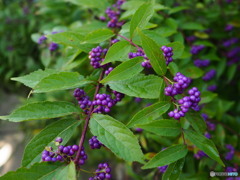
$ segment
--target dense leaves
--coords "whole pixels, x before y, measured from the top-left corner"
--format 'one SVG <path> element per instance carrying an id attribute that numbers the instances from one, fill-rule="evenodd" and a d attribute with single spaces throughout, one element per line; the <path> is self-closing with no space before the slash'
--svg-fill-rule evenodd
<path id="1" fill-rule="evenodd" d="M 197 3 L 193 1 L 143 0 L 67 0 L 65 1 L 7 1 L 0 4 L 0 16 L 2 20 L 0 31 L 2 38 L 0 45 L 0 54 L 1 60 L 0 77 L 4 92 L 14 91 L 25 96 L 20 100 L 25 105 L 20 105 L 10 115 L 0 116 L 1 119 L 18 122 L 27 137 L 32 136 L 25 149 L 21 167 L 15 172 L 9 172 L 0 179 L 83 179 L 93 175 L 100 179 L 116 179 L 115 174 L 118 158 L 127 174 L 123 174 L 124 179 L 208 179 L 210 170 L 217 172 L 239 171 L 239 104 L 239 59 L 240 55 L 239 34 L 239 2 L 230 0 L 222 1 L 202 1 Z M 42 154 L 42 161 L 51 161 L 47 163 L 39 163 Z M 13 83 L 8 87 L 10 77 Z M 89 137 L 89 146 L 95 150 L 90 150 L 87 141 Z M 28 87 L 23 89 L 22 83 Z M 28 96 L 27 102 L 22 100 Z M 9 100 L 3 99 L 3 103 Z"/>

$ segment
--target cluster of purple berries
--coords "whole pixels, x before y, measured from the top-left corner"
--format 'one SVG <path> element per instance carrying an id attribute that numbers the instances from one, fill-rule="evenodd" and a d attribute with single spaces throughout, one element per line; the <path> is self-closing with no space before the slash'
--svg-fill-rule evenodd
<path id="1" fill-rule="evenodd" d="M 120 41 L 121 40 L 116 39 L 112 39 L 111 41 L 111 45 L 112 45 Z"/>
<path id="2" fill-rule="evenodd" d="M 198 150 L 196 154 L 194 154 L 194 158 L 199 159 L 197 160 L 204 158 L 202 157 L 207 157 L 207 155 L 201 150 L 199 150 L 199 152 Z"/>
<path id="3" fill-rule="evenodd" d="M 100 149 L 103 145 L 97 138 L 97 136 L 93 136 L 93 137 L 89 139 L 89 144 L 91 148 L 92 149 Z"/>
<path id="4" fill-rule="evenodd" d="M 168 165 L 164 165 L 166 166 L 159 166 L 158 169 L 160 173 L 165 173 L 166 169 L 167 171 Z"/>
<path id="5" fill-rule="evenodd" d="M 59 45 L 57 43 L 51 42 L 49 45 L 48 49 L 51 51 L 54 51 L 58 49 Z"/>
<path id="6" fill-rule="evenodd" d="M 212 92 L 217 90 L 217 86 L 215 85 L 209 85 L 207 88 L 208 91 L 212 91 Z"/>
<path id="7" fill-rule="evenodd" d="M 62 143 L 63 139 L 60 137 L 59 137 L 55 139 L 56 145 L 58 146 L 56 151 L 54 151 L 52 147 L 47 147 L 42 153 L 42 161 L 54 162 L 58 161 L 62 162 L 66 161 L 68 162 L 71 160 L 73 160 L 73 157 L 79 149 L 79 146 L 77 145 L 67 146 L 59 145 Z M 79 159 L 78 165 L 82 165 L 84 164 L 86 159 L 87 159 L 87 156 L 84 150 L 84 148 L 83 147 L 80 153 L 80 161 Z"/>
<path id="8" fill-rule="evenodd" d="M 194 61 L 194 65 L 197 67 L 207 67 L 210 63 L 210 61 L 208 60 L 202 60 L 198 59 Z"/>
<path id="9" fill-rule="evenodd" d="M 204 76 L 201 78 L 205 81 L 208 81 L 212 80 L 215 76 L 216 74 L 216 70 L 214 69 L 209 70 L 211 71 L 206 72 Z"/>
<path id="10" fill-rule="evenodd" d="M 38 40 L 38 44 L 42 44 L 46 39 L 47 41 L 47 37 L 44 35 L 42 35 Z"/>
<path id="11" fill-rule="evenodd" d="M 208 121 L 209 118 L 207 114 L 203 113 L 201 115 L 206 122 L 208 130 L 213 131 L 216 129 L 216 125 L 215 124 L 210 122 L 211 121 Z"/>
<path id="12" fill-rule="evenodd" d="M 118 0 L 116 4 L 112 5 L 112 6 L 107 8 L 105 12 L 110 20 L 108 22 L 107 26 L 110 28 L 121 28 L 122 26 L 125 22 L 126 21 L 119 21 L 119 18 L 121 14 L 121 8 L 122 4 L 126 1 L 124 0 Z"/>
<path id="13" fill-rule="evenodd" d="M 108 163 L 101 163 L 98 165 L 98 169 L 95 171 L 96 175 L 97 176 L 91 177 L 90 176 L 89 180 L 107 180 L 111 179 L 111 175 L 110 172 L 111 174 L 111 169 Z"/>
<path id="14" fill-rule="evenodd" d="M 150 60 L 149 60 L 144 52 L 140 49 L 138 49 L 136 53 L 132 52 L 131 51 L 128 55 L 129 59 L 130 59 L 141 56 L 142 57 L 145 59 L 143 63 L 142 61 L 142 67 L 147 68 L 152 68 L 151 63 L 150 65 Z"/>
<path id="15" fill-rule="evenodd" d="M 235 167 L 226 167 L 225 172 L 238 172 L 239 170 L 239 168 L 236 164 Z M 226 180 L 240 180 L 240 177 L 227 177 Z"/>
<path id="16" fill-rule="evenodd" d="M 106 54 L 108 50 L 109 49 L 104 49 L 100 46 L 96 46 L 98 47 L 92 49 L 89 53 L 90 64 L 96 69 L 97 68 L 103 67 L 100 65 L 102 61 L 103 61 Z"/>
<path id="17" fill-rule="evenodd" d="M 229 24 L 228 23 L 225 27 L 225 31 L 232 31 L 234 27 L 233 25 Z"/>
<path id="18" fill-rule="evenodd" d="M 48 45 L 48 49 L 51 51 L 54 51 L 58 49 L 59 47 L 60 46 L 56 43 L 52 42 Z M 38 40 L 38 44 L 43 44 L 43 42 L 47 40 L 47 37 L 44 35 L 42 35 Z M 52 34 L 55 34 L 59 32 L 57 32 L 52 32 Z"/>
<path id="19" fill-rule="evenodd" d="M 235 47 L 228 52 L 227 53 L 227 58 L 233 58 L 237 56 L 238 55 L 239 55 L 240 47 L 238 46 L 236 47 Z M 238 56 L 238 57 L 239 57 L 240 56 Z"/>
<path id="20" fill-rule="evenodd" d="M 165 88 L 165 95 L 170 96 L 174 96 L 178 94 L 182 94 L 185 88 L 186 89 L 188 87 L 191 82 L 191 79 L 185 76 L 179 72 L 178 72 L 174 78 L 173 78 L 175 82 L 174 83 L 173 85 L 169 85 L 169 86 Z"/>
<path id="21" fill-rule="evenodd" d="M 93 104 L 94 108 L 94 113 L 106 113 L 110 112 L 110 108 L 114 106 L 117 102 L 121 101 L 124 96 L 125 95 L 116 91 L 112 91 L 115 97 L 113 98 L 112 99 L 111 95 L 105 94 L 96 94 L 95 99 L 93 102 L 89 100 L 89 98 L 84 91 L 84 90 L 77 88 L 74 92 L 73 94 L 76 99 L 77 99 L 81 109 L 83 109 L 86 114 L 89 112 L 89 109 L 92 104 Z"/>
<path id="22" fill-rule="evenodd" d="M 198 54 L 198 53 L 204 49 L 206 47 L 203 45 L 194 45 L 191 47 L 191 51 L 190 52 L 194 55 Z"/>
<path id="23" fill-rule="evenodd" d="M 234 147 L 232 145 L 228 144 L 227 143 L 226 148 L 230 151 L 225 155 L 225 159 L 229 161 L 233 159 L 235 151 Z"/>
<path id="24" fill-rule="evenodd" d="M 119 100 L 120 102 L 122 98 L 121 94 L 122 95 L 121 93 L 116 93 L 118 92 L 113 91 L 115 95 L 116 98 L 114 99 L 111 98 L 111 95 L 105 94 L 97 94 L 94 101 L 93 100 L 93 105 L 96 106 L 97 106 L 94 111 L 96 113 L 104 113 L 104 112 L 106 113 L 110 112 L 110 108 L 114 106 Z M 121 97 L 120 99 L 118 98 Z"/>
<path id="25" fill-rule="evenodd" d="M 77 99 L 78 103 L 79 104 L 81 109 L 83 109 L 85 113 L 88 113 L 88 111 L 92 103 L 89 99 L 89 98 L 84 91 L 84 90 L 78 88 L 76 89 L 75 90 L 73 94 L 76 99 Z"/>
<path id="26" fill-rule="evenodd" d="M 223 42 L 223 46 L 226 47 L 230 47 L 232 45 L 236 44 L 239 40 L 240 39 L 233 37 L 235 38 L 232 38 Z"/>
<path id="27" fill-rule="evenodd" d="M 196 36 L 193 35 L 191 36 L 186 37 L 186 41 L 191 42 L 193 42 L 197 39 Z"/>
<path id="28" fill-rule="evenodd" d="M 225 53 L 225 57 L 226 56 L 228 60 L 227 64 L 230 66 L 230 65 L 238 63 L 240 60 L 240 48 L 238 43 L 237 45 L 238 39 L 234 38 L 236 39 L 232 38 L 232 42 L 231 42 L 232 44 L 230 45 L 234 44 L 235 46 Z"/>
<path id="29" fill-rule="evenodd" d="M 171 111 L 167 114 L 171 117 L 172 117 L 177 120 L 181 118 L 182 117 L 184 117 L 186 112 L 188 112 L 190 108 L 196 110 L 197 107 L 198 109 L 198 103 L 199 103 L 201 99 L 200 96 L 201 94 L 196 87 L 194 87 L 188 91 L 189 96 L 186 96 L 179 100 L 178 101 L 179 105 L 180 103 L 180 109 L 182 110 L 176 109 L 173 111 Z"/>
<path id="30" fill-rule="evenodd" d="M 173 57 L 173 51 L 172 47 L 162 46 L 161 49 L 163 52 L 164 58 L 165 56 L 166 63 L 167 65 L 171 62 L 173 61 L 172 55 Z"/>
<path id="31" fill-rule="evenodd" d="M 105 75 L 108 75 L 114 68 L 113 67 L 109 67 L 106 71 L 105 69 L 105 73 L 104 71 Z"/>

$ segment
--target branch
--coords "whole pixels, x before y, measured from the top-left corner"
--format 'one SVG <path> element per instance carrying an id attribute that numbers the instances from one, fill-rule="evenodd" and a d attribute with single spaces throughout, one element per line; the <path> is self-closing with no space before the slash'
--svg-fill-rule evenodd
<path id="1" fill-rule="evenodd" d="M 92 106 L 91 104 L 89 112 L 86 118 L 86 120 L 83 131 L 82 132 L 82 133 L 79 144 L 79 149 L 77 153 L 76 157 L 74 161 L 77 166 L 78 161 L 79 161 L 81 149 L 82 149 L 85 138 L 89 123 L 91 116 L 94 110 L 94 106 L 92 102 Z M 93 102 L 95 99 L 96 94 L 98 94 L 101 86 L 100 82 L 102 79 L 104 75 L 104 71 L 102 71 L 98 80 L 98 81 L 94 95 Z"/>
<path id="2" fill-rule="evenodd" d="M 144 52 L 143 49 L 134 43 L 133 42 L 133 41 L 119 34 L 118 35 L 118 36 L 124 39 L 130 43 L 132 45 L 139 49 L 143 52 Z"/>

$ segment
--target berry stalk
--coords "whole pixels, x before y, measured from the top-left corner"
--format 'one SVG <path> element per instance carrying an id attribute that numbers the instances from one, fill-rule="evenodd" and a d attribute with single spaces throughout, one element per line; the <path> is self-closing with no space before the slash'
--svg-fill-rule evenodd
<path id="1" fill-rule="evenodd" d="M 79 149 L 77 153 L 76 158 L 75 157 L 74 161 L 77 166 L 77 163 L 79 160 L 81 149 L 82 149 L 85 138 L 89 123 L 90 119 L 94 109 L 94 107 L 93 103 L 92 103 L 90 107 L 90 109 L 86 118 L 86 120 L 83 131 L 82 130 L 82 134 L 79 142 Z M 94 95 L 93 101 L 95 100 L 96 94 L 98 94 L 101 86 L 100 82 L 102 79 L 104 75 L 104 69 L 101 73 L 99 78 L 98 81 Z"/>
<path id="2" fill-rule="evenodd" d="M 126 37 L 119 34 L 118 35 L 118 36 L 124 39 L 129 42 L 129 43 L 137 48 L 143 52 L 144 52 L 143 49 L 134 43 L 133 42 L 133 41 L 127 38 Z"/>

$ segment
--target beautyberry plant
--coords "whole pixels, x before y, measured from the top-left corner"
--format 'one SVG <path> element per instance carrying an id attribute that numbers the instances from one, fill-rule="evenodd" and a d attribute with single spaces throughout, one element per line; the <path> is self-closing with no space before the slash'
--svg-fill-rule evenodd
<path id="1" fill-rule="evenodd" d="M 53 60 L 46 64 L 44 69 L 13 79 L 31 88 L 28 99 L 25 104 L 6 116 L 1 116 L 1 119 L 16 122 L 40 120 L 50 123 L 28 143 L 23 156 L 22 167 L 16 171 L 5 174 L 1 179 L 16 179 L 33 175 L 32 179 L 79 179 L 100 180 L 117 179 L 119 165 L 115 162 L 120 162 L 124 170 L 123 179 L 209 179 L 210 171 L 223 172 L 233 172 L 234 176 L 239 170 L 239 114 L 239 102 L 235 102 L 239 88 L 237 84 L 240 54 L 238 37 L 239 23 L 236 17 L 239 13 L 236 4 L 223 1 L 216 2 L 172 1 L 117 0 L 111 2 L 107 0 L 77 1 L 69 0 L 68 5 L 77 6 L 75 15 L 83 18 L 81 22 L 66 22 L 64 27 L 60 26 L 58 30 L 42 28 L 37 41 L 40 51 L 48 52 Z M 227 16 L 231 17 L 232 21 L 228 23 Z M 226 91 L 231 96 L 227 95 L 221 91 Z M 218 16 L 223 16 L 220 22 Z M 205 10 L 209 7 L 211 11 Z"/>

